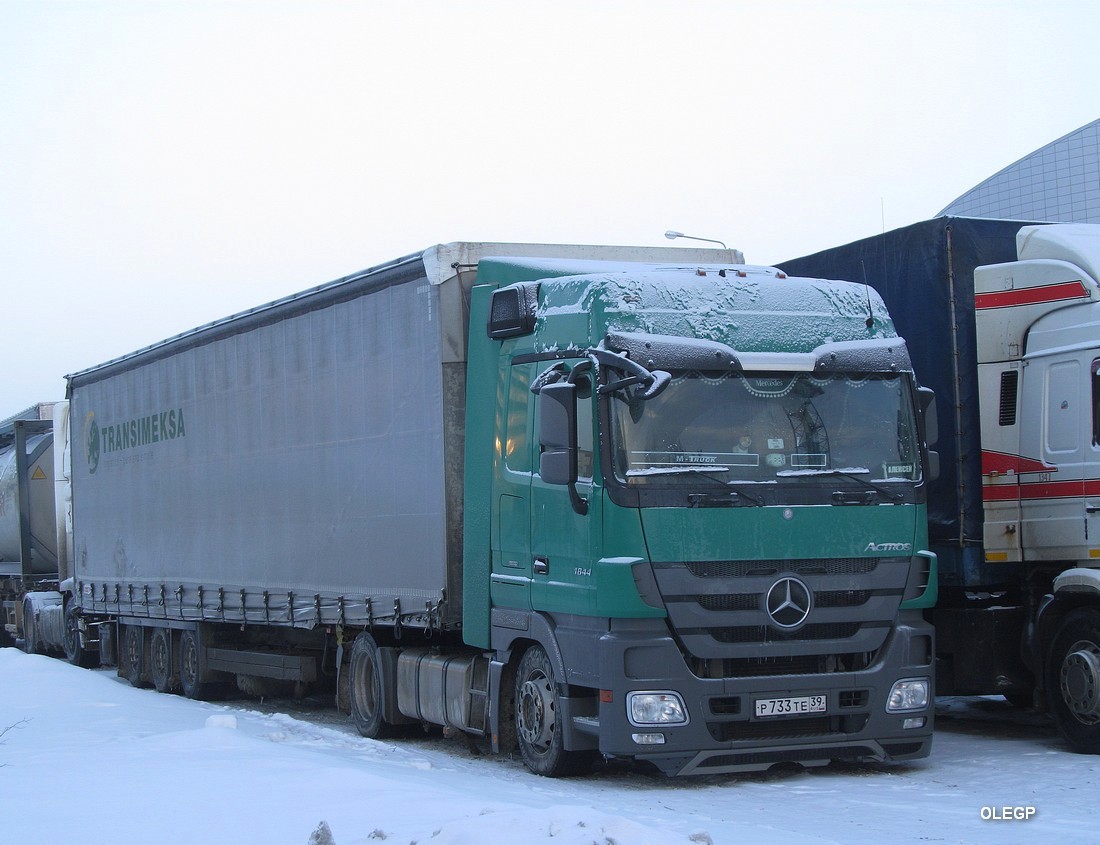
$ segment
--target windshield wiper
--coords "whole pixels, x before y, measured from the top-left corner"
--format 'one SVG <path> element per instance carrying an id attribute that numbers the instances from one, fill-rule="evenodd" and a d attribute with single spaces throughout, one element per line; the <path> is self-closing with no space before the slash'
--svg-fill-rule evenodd
<path id="1" fill-rule="evenodd" d="M 732 488 L 737 482 L 732 480 L 726 481 L 715 477 L 709 473 L 730 472 L 730 466 L 708 465 L 693 467 L 657 467 L 639 471 L 627 471 L 627 477 L 690 475 L 705 479 L 723 488 L 724 496 L 719 498 L 717 493 L 712 494 L 696 492 L 687 494 L 689 500 L 695 507 L 704 502 L 741 504 L 741 500 L 756 506 L 763 506 L 763 500 Z"/>
<path id="2" fill-rule="evenodd" d="M 853 480 L 878 493 L 890 500 L 896 502 L 900 501 L 905 497 L 901 494 L 893 491 L 858 476 L 871 473 L 869 469 L 861 468 L 850 468 L 845 470 L 837 469 L 823 469 L 781 470 L 776 473 L 777 477 L 787 478 L 808 477 L 840 476 Z M 842 500 L 845 495 L 841 492 L 834 494 L 834 499 Z M 858 502 L 843 502 L 853 504 Z"/>

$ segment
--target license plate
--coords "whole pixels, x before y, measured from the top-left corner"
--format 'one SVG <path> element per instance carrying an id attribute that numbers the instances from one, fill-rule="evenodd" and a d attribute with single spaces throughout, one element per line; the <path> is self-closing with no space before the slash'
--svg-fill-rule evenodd
<path id="1" fill-rule="evenodd" d="M 813 695 L 809 696 L 763 699 L 755 700 L 755 716 L 760 717 L 804 714 L 826 712 L 827 708 L 827 700 L 825 695 Z"/>

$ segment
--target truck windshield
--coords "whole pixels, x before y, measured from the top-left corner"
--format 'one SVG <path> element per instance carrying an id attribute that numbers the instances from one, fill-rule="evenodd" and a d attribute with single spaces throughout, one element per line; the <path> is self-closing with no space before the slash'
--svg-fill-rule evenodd
<path id="1" fill-rule="evenodd" d="M 907 379 L 901 375 L 854 373 L 737 374 L 679 371 L 661 395 L 642 402 L 618 391 L 613 412 L 614 475 L 626 485 L 700 486 L 700 474 L 711 475 L 724 482 L 810 483 L 826 476 L 834 485 L 839 477 L 870 482 L 911 482 L 921 477 L 915 420 Z"/>

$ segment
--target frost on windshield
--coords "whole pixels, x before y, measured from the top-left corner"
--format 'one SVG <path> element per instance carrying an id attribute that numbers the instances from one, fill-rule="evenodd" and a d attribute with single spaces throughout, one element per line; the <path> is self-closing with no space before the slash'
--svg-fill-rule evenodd
<path id="1" fill-rule="evenodd" d="M 623 482 L 639 484 L 688 482 L 700 473 L 715 474 L 727 481 L 811 480 L 816 478 L 857 475 L 868 480 L 899 481 L 919 478 L 919 462 L 914 418 L 904 377 L 845 373 L 820 375 L 806 373 L 754 375 L 690 371 L 676 373 L 667 390 L 657 398 L 642 402 L 622 395 L 615 404 L 616 474 Z"/>

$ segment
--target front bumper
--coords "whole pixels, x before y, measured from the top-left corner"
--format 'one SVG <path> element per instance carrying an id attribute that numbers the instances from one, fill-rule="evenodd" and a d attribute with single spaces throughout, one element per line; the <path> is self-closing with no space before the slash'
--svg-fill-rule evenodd
<path id="1" fill-rule="evenodd" d="M 616 626 L 600 639 L 600 673 L 604 692 L 597 716 L 575 716 L 570 727 L 590 742 L 595 738 L 603 755 L 648 761 L 667 774 L 703 774 L 761 770 L 783 761 L 820 766 L 832 760 L 861 761 L 911 760 L 929 755 L 933 728 L 933 631 L 917 613 L 906 613 L 887 638 L 870 667 L 861 671 L 726 678 L 699 678 L 692 674 L 662 620 L 632 622 Z M 689 716 L 686 724 L 642 727 L 630 723 L 627 714 L 627 693 L 640 690 L 670 690 L 681 695 Z M 896 680 L 927 677 L 929 686 L 927 707 L 901 713 L 886 713 L 887 699 Z M 826 710 L 803 715 L 755 716 L 756 700 L 825 696 Z M 661 744 L 650 744 L 654 736 L 636 736 L 661 734 Z"/>

